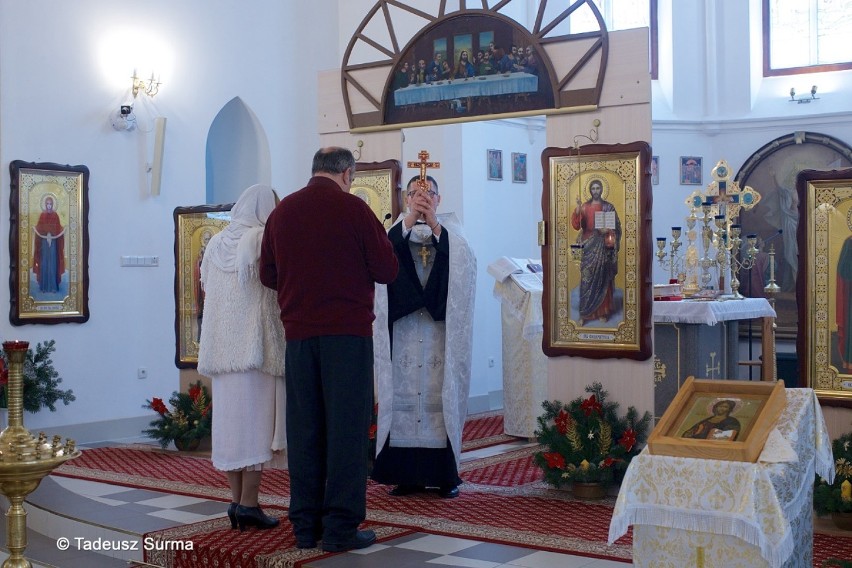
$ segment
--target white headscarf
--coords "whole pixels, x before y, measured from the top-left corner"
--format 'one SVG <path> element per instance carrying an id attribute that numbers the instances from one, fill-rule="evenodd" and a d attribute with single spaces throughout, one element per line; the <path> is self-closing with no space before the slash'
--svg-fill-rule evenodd
<path id="1" fill-rule="evenodd" d="M 257 271 L 257 264 L 260 254 L 261 241 L 266 220 L 277 204 L 276 194 L 269 185 L 255 184 L 246 189 L 240 196 L 231 210 L 231 220 L 229 225 L 211 239 L 205 252 L 205 259 L 209 259 L 222 270 L 228 272 L 237 272 L 239 281 L 243 284 Z"/>

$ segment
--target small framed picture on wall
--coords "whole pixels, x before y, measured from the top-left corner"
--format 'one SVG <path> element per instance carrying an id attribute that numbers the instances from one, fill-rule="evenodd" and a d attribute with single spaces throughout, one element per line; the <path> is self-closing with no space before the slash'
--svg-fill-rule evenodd
<path id="1" fill-rule="evenodd" d="M 659 185 L 659 156 L 652 156 L 651 161 L 651 179 L 652 185 Z"/>
<path id="2" fill-rule="evenodd" d="M 487 149 L 487 180 L 503 180 L 502 165 L 502 151 L 495 149 Z"/>
<path id="3" fill-rule="evenodd" d="M 524 153 L 512 153 L 512 181 L 515 183 L 527 183 L 527 155 Z"/>
<path id="4" fill-rule="evenodd" d="M 702 158 L 694 156 L 682 156 L 680 159 L 680 185 L 702 185 Z"/>

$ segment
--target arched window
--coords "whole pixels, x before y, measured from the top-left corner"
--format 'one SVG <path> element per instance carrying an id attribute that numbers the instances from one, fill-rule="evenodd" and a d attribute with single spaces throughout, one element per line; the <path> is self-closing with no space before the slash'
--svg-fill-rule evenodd
<path id="1" fill-rule="evenodd" d="M 852 33 L 852 0 L 763 0 L 764 77 L 852 69 L 852 51 L 849 47 L 849 38 Z"/>

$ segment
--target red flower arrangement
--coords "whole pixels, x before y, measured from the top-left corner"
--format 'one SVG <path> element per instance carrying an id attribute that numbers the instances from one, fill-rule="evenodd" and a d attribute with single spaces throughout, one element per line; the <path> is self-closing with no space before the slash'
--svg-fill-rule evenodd
<path id="1" fill-rule="evenodd" d="M 162 399 L 155 397 L 147 401 L 143 407 L 154 411 L 159 415 L 143 433 L 157 440 L 164 449 L 173 441 L 178 446 L 187 446 L 210 435 L 212 424 L 212 400 L 207 389 L 199 380 L 189 386 L 188 392 L 182 392 L 174 391 L 169 400 L 170 409 Z"/>
<path id="2" fill-rule="evenodd" d="M 617 414 L 618 403 L 607 401 L 607 393 L 597 381 L 585 389 L 591 395 L 587 398 L 579 397 L 567 404 L 556 401 L 545 401 L 542 405 L 545 411 L 538 419 L 539 428 L 535 433 L 544 449 L 534 454 L 534 462 L 543 470 L 545 481 L 556 487 L 569 482 L 599 482 L 608 484 L 621 476 L 632 458 L 640 449 L 639 444 L 645 440 L 651 423 L 651 415 L 647 411 L 640 419 L 636 409 L 631 406 L 625 416 L 619 418 Z"/>

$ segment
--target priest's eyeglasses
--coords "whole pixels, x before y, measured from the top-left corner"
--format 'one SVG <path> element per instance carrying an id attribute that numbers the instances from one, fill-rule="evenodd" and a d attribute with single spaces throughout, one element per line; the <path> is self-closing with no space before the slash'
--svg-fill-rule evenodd
<path id="1" fill-rule="evenodd" d="M 438 192 L 432 189 L 428 189 L 427 192 L 428 196 L 431 198 L 435 197 L 438 193 Z M 420 190 L 416 189 L 407 192 L 408 197 L 414 197 Z"/>

